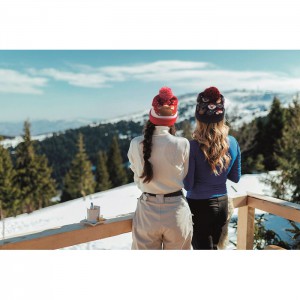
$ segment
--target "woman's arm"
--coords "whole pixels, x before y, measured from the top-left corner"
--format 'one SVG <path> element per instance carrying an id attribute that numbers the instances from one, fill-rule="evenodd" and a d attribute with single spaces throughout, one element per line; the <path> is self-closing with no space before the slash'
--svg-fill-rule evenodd
<path id="1" fill-rule="evenodd" d="M 237 142 L 236 144 L 236 150 L 235 154 L 236 154 L 235 160 L 227 176 L 228 179 L 236 183 L 239 182 L 241 175 L 241 157 L 240 148 Z"/>

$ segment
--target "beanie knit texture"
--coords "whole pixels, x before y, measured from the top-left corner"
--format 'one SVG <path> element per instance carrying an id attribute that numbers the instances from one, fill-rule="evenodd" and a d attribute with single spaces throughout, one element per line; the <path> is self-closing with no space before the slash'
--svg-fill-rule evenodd
<path id="1" fill-rule="evenodd" d="M 152 107 L 149 114 L 149 119 L 154 125 L 161 126 L 170 126 L 174 125 L 177 119 L 178 113 L 178 100 L 169 87 L 163 87 L 159 90 L 159 94 L 155 96 L 152 102 Z"/>
<path id="2" fill-rule="evenodd" d="M 225 101 L 224 97 L 219 91 L 216 87 L 209 87 L 202 92 L 198 94 L 196 107 L 195 116 L 198 120 L 204 123 L 216 123 L 221 121 L 224 119 L 225 111 L 224 103 Z"/>

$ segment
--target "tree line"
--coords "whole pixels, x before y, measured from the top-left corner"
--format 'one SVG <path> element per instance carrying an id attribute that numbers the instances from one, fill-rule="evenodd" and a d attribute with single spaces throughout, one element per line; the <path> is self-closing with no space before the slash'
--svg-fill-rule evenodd
<path id="1" fill-rule="evenodd" d="M 283 107 L 279 99 L 274 97 L 269 114 L 265 117 L 258 118 L 247 124 L 243 124 L 239 130 L 232 130 L 232 134 L 236 136 L 241 146 L 242 158 L 242 173 L 253 173 L 277 170 L 275 174 L 269 173 L 263 181 L 270 186 L 274 197 L 300 204 L 300 106 L 299 95 L 298 95 L 288 107 Z M 260 250 L 266 245 L 271 244 L 280 246 L 287 249 L 300 249 L 300 226 L 293 221 L 289 221 L 291 228 L 284 229 L 291 234 L 293 242 L 289 245 L 281 240 L 278 234 L 271 230 L 266 230 L 263 223 L 264 219 L 256 218 L 255 223 L 255 247 Z"/>
<path id="2" fill-rule="evenodd" d="M 55 181 L 52 177 L 51 170 L 48 166 L 48 161 L 45 155 L 38 155 L 35 153 L 30 133 L 30 124 L 26 121 L 24 124 L 24 140 L 17 149 L 15 155 L 15 164 L 13 164 L 9 151 L 0 145 L 0 201 L 1 217 L 15 215 L 22 213 L 28 213 L 40 208 L 48 206 L 51 204 L 50 199 L 56 195 Z"/>
<path id="3" fill-rule="evenodd" d="M 231 129 L 231 134 L 236 137 L 241 147 L 242 165 L 242 173 L 244 174 L 265 172 L 277 170 L 276 175 L 269 175 L 265 182 L 271 185 L 273 192 L 273 196 L 286 200 L 300 203 L 300 114 L 300 99 L 298 95 L 288 107 L 283 107 L 279 99 L 275 97 L 272 102 L 270 110 L 267 116 L 257 118 L 249 123 L 245 123 L 237 130 Z"/>
<path id="4" fill-rule="evenodd" d="M 108 153 L 99 150 L 96 166 L 93 166 L 86 153 L 83 136 L 80 132 L 78 136 L 76 153 L 72 160 L 68 171 L 63 178 L 63 188 L 59 190 L 59 186 L 53 177 L 52 170 L 46 155 L 37 153 L 34 146 L 36 142 L 31 140 L 30 127 L 30 123 L 25 120 L 24 129 L 23 142 L 19 144 L 14 153 L 12 158 L 9 150 L 0 145 L 0 215 L 1 219 L 5 217 L 14 216 L 24 213 L 29 213 L 35 210 L 52 205 L 58 202 L 53 200 L 54 197 L 58 197 L 60 202 L 64 202 L 73 199 L 86 196 L 93 193 L 102 191 L 128 183 L 131 177 L 124 166 L 117 137 L 113 137 Z"/>
<path id="5" fill-rule="evenodd" d="M 53 171 L 53 177 L 57 182 L 59 189 L 63 189 L 63 180 L 69 169 L 72 161 L 77 152 L 78 140 L 79 134 L 83 134 L 86 153 L 93 166 L 96 166 L 99 158 L 99 151 L 106 152 L 109 159 L 109 154 L 110 146 L 113 141 L 113 137 L 117 137 L 121 155 L 123 162 L 127 162 L 127 153 L 130 141 L 134 137 L 141 134 L 143 126 L 144 125 L 139 123 L 130 121 L 120 121 L 116 123 L 108 123 L 91 126 L 86 126 L 76 129 L 70 129 L 63 132 L 54 133 L 52 137 L 47 138 L 42 141 L 33 143 L 37 154 L 46 154 Z"/>

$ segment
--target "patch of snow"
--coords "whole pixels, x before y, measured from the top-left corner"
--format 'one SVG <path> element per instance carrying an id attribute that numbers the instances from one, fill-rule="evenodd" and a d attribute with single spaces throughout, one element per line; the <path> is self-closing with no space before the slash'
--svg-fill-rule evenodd
<path id="1" fill-rule="evenodd" d="M 18 146 L 18 144 L 22 143 L 23 141 L 23 137 L 21 136 L 17 136 L 11 139 L 5 139 L 1 141 L 0 140 L 0 144 L 5 148 L 9 148 L 10 147 L 14 148 Z M 32 140 L 42 141 L 53 136 L 53 133 L 47 133 L 49 134 L 45 134 L 34 136 L 31 137 Z"/>

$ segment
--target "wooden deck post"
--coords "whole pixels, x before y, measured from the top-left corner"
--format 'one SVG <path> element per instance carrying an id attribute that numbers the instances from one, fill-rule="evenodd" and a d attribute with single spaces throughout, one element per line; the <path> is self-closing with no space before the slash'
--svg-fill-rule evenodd
<path id="1" fill-rule="evenodd" d="M 243 206 L 245 207 L 240 207 L 238 211 L 238 216 L 237 237 L 237 250 L 253 250 L 254 236 L 254 227 L 255 213 L 255 209 L 251 207 L 247 206 Z"/>

